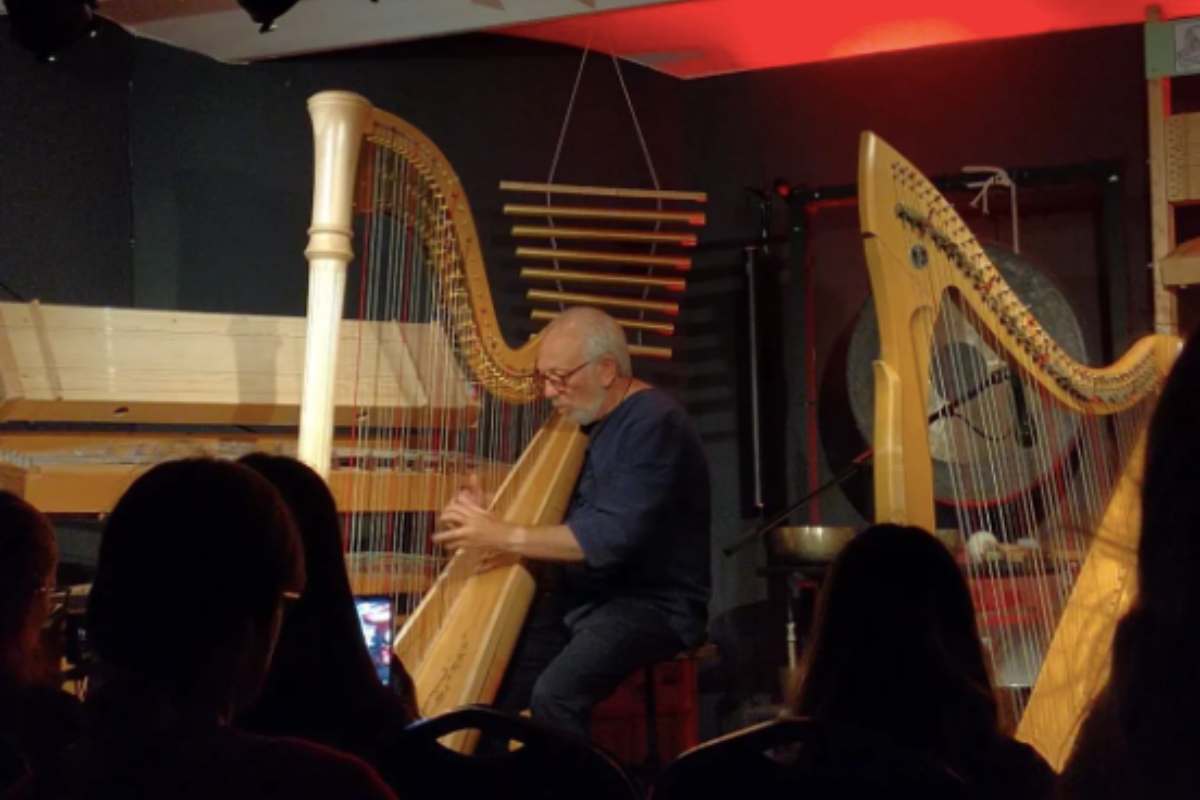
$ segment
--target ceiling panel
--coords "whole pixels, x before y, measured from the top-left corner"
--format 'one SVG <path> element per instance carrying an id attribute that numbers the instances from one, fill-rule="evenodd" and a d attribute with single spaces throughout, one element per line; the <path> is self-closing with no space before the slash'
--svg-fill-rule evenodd
<path id="1" fill-rule="evenodd" d="M 604 10 L 654 5 L 665 0 L 380 0 L 302 0 L 278 19 L 274 30 L 263 34 L 235 0 L 99 0 L 98 13 L 139 35 L 205 54 L 222 61 L 240 62 L 343 49 L 494 28 Z"/>
<path id="2" fill-rule="evenodd" d="M 233 62 L 343 49 L 471 31 L 484 30 L 609 52 L 684 79 L 943 44 L 984 40 L 1144 21 L 1145 0 L 908 0 L 866 0 L 838 5 L 791 0 L 415 0 L 302 0 L 279 19 L 277 29 L 263 35 L 234 0 L 100 0 L 100 13 L 138 34 Z M 1200 0 L 1177 0 L 1160 4 L 1165 18 L 1200 15 Z"/>

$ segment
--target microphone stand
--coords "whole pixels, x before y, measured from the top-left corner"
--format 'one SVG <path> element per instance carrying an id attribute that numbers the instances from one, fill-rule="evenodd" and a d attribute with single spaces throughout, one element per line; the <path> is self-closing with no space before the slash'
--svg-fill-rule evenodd
<path id="1" fill-rule="evenodd" d="M 759 371 L 757 299 L 755 254 L 760 248 L 763 255 L 769 255 L 769 245 L 771 200 L 769 194 L 747 186 L 747 191 L 757 197 L 761 231 L 758 243 L 745 246 L 743 266 L 745 271 L 749 338 L 749 366 L 753 491 L 753 507 L 757 516 L 761 518 L 765 507 L 763 488 L 762 466 L 760 377 Z"/>
<path id="2" fill-rule="evenodd" d="M 707 249 L 721 249 L 734 245 L 739 246 L 743 253 L 742 266 L 746 289 L 746 308 L 748 324 L 748 365 L 749 390 L 752 493 L 751 504 L 754 516 L 761 520 L 766 510 L 763 455 L 763 417 L 761 381 L 762 365 L 759 352 L 759 339 L 758 274 L 763 260 L 770 257 L 772 244 L 785 244 L 791 241 L 791 236 L 772 236 L 772 211 L 774 199 L 784 197 L 790 192 L 790 185 L 778 178 L 770 191 L 750 186 L 743 187 L 755 206 L 757 214 L 758 234 L 756 238 L 727 243 L 719 242 L 709 244 Z M 780 185 L 786 186 L 787 192 L 781 192 Z"/>
<path id="3" fill-rule="evenodd" d="M 757 539 L 777 527 L 791 515 L 805 506 L 813 499 L 827 490 L 848 480 L 868 465 L 873 457 L 873 449 L 867 449 L 854 458 L 843 470 L 762 524 L 741 535 L 733 542 L 723 548 L 723 554 L 729 556 L 741 549 L 748 543 Z"/>
<path id="4" fill-rule="evenodd" d="M 756 540 L 778 526 L 790 516 L 822 493 L 854 476 L 871 462 L 874 448 L 868 448 L 851 460 L 850 464 L 837 474 L 764 523 L 739 536 L 735 541 L 723 548 L 723 552 L 727 557 L 738 551 L 751 541 Z M 998 370 L 985 378 L 960 397 L 948 402 L 928 415 L 927 422 L 931 424 L 941 418 L 953 416 L 962 404 L 977 397 L 985 391 L 1011 379 L 1008 370 Z M 1017 401 L 1020 416 L 1027 417 L 1029 412 L 1023 408 L 1023 394 Z M 1025 422 L 1029 429 L 1027 435 L 1032 443 L 1034 435 L 1031 425 Z M 1018 385 L 1014 384 L 1013 392 L 1021 391 Z"/>

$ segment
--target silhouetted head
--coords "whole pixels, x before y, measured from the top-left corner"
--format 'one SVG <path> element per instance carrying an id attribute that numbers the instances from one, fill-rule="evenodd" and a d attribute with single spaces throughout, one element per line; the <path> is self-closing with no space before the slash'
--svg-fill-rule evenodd
<path id="1" fill-rule="evenodd" d="M 104 664 L 144 681 L 159 683 L 184 696 L 201 684 L 220 701 L 244 704 L 257 690 L 269 662 L 285 597 L 302 591 L 304 580 L 303 553 L 290 515 L 272 484 L 251 469 L 231 462 L 197 458 L 159 464 L 137 479 L 117 503 L 104 527 L 87 620 L 90 641 Z"/>
<path id="2" fill-rule="evenodd" d="M 52 527 L 46 517 L 24 500 L 7 491 L 0 491 L 0 671 L 0 682 L 22 684 L 31 680 L 40 631 L 48 612 L 48 594 L 54 584 L 57 561 L 57 547 Z"/>
<path id="3" fill-rule="evenodd" d="M 334 596 L 341 602 L 352 600 L 342 553 L 341 527 L 335 500 L 325 481 L 308 466 L 294 458 L 263 453 L 254 453 L 241 458 L 238 462 L 264 477 L 279 493 L 294 519 L 304 552 L 306 579 L 304 595 L 290 616 L 312 601 Z"/>
<path id="4" fill-rule="evenodd" d="M 1197 399 L 1200 395 L 1200 343 L 1195 335 L 1178 356 L 1160 397 L 1148 431 L 1142 493 L 1142 529 L 1138 555 L 1139 589 L 1138 604 L 1153 615 L 1159 624 L 1193 630 L 1200 617 L 1200 583 L 1195 579 L 1200 573 L 1200 510 L 1200 450 L 1200 416 L 1197 412 Z"/>
<path id="5" fill-rule="evenodd" d="M 956 736 L 975 738 L 996 735 L 996 712 L 970 594 L 962 572 L 947 548 L 930 534 L 918 528 L 884 524 L 865 529 L 844 548 L 831 567 L 820 592 L 812 642 L 804 660 L 800 682 L 791 707 L 797 714 L 886 733 L 908 746 L 939 750 Z"/>
<path id="6" fill-rule="evenodd" d="M 1186 759 L 1200 741 L 1195 729 L 1195 717 L 1200 711 L 1200 691 L 1195 680 L 1200 664 L 1200 644 L 1195 633 L 1200 626 L 1200 501 L 1200 456 L 1200 416 L 1195 409 L 1200 392 L 1200 343 L 1194 335 L 1178 356 L 1162 392 L 1148 430 L 1142 490 L 1142 521 L 1138 552 L 1138 594 L 1129 612 L 1119 621 L 1113 642 L 1112 665 L 1105 701 L 1111 724 L 1120 725 L 1122 737 L 1138 752 L 1144 768 L 1151 772 Z M 1200 777 L 1192 772 L 1193 787 L 1200 790 Z M 1117 732 L 1103 731 L 1099 736 L 1114 737 Z"/>
<path id="7" fill-rule="evenodd" d="M 1141 526 L 1138 550 L 1138 593 L 1129 611 L 1118 622 L 1113 640 L 1110 678 L 1089 709 L 1062 777 L 1063 797 L 1093 798 L 1143 796 L 1162 798 L 1196 797 L 1200 791 L 1200 770 L 1194 759 L 1200 740 L 1195 721 L 1200 712 L 1200 692 L 1196 680 L 1200 654 L 1196 631 L 1200 624 L 1200 535 L 1200 457 L 1200 414 L 1196 413 L 1196 399 L 1200 392 L 1200 342 L 1194 334 L 1175 360 L 1147 430 L 1141 499 Z"/>

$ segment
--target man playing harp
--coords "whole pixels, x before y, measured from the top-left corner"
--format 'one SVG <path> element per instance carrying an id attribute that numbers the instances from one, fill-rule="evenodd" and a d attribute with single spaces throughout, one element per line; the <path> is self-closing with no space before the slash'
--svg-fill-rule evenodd
<path id="1" fill-rule="evenodd" d="M 513 711 L 529 707 L 536 719 L 586 737 L 592 708 L 637 668 L 668 658 L 705 637 L 710 580 L 709 553 L 710 497 L 708 468 L 700 440 L 682 408 L 667 393 L 633 377 L 622 328 L 604 312 L 583 307 L 566 310 L 545 329 L 538 353 L 535 372 L 544 395 L 589 436 L 586 457 L 563 524 L 527 527 L 502 521 L 489 511 L 476 485 L 461 490 L 441 513 L 443 529 L 433 540 L 448 548 L 480 548 L 539 561 L 539 591 L 496 702 L 500 708 Z"/>

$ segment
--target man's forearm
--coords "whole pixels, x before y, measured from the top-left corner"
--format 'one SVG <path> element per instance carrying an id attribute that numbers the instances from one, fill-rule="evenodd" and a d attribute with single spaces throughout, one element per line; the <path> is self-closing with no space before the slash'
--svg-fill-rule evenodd
<path id="1" fill-rule="evenodd" d="M 550 561 L 575 562 L 584 560 L 584 553 L 573 533 L 566 524 L 540 526 L 514 526 L 506 549 L 527 558 Z"/>

